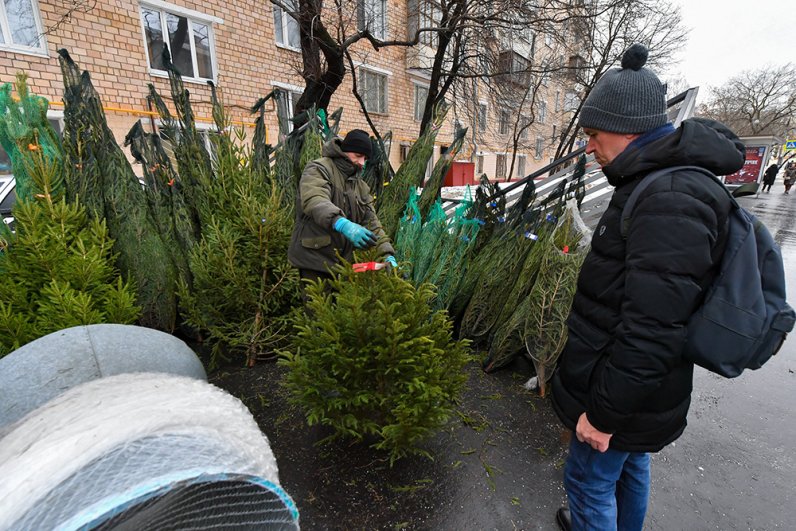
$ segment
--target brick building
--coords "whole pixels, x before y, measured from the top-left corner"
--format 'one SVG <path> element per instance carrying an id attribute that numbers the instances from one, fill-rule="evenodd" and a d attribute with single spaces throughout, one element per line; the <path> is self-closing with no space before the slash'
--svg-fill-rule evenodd
<path id="1" fill-rule="evenodd" d="M 231 0 L 221 3 L 193 0 L 93 0 L 14 0 L 0 4 L 0 82 L 12 82 L 18 70 L 28 72 L 30 90 L 51 100 L 51 116 L 56 125 L 62 114 L 62 84 L 56 50 L 66 48 L 81 68 L 88 70 L 101 97 L 110 128 L 120 142 L 136 120 L 142 120 L 149 131 L 158 126 L 155 114 L 146 104 L 147 84 L 152 82 L 164 97 L 169 96 L 168 81 L 159 59 L 166 32 L 174 62 L 183 75 L 191 97 L 199 128 L 212 128 L 207 80 L 216 82 L 234 125 L 247 127 L 250 137 L 253 119 L 248 110 L 256 100 L 277 87 L 287 91 L 286 106 L 291 107 L 304 88 L 297 25 L 286 13 L 266 0 Z M 359 88 L 375 126 L 383 133 L 392 130 L 391 161 L 396 168 L 417 136 L 429 77 L 423 71 L 433 50 L 433 39 L 424 39 L 414 48 L 388 47 L 375 52 L 365 40 L 352 48 Z M 454 101 L 445 125 L 438 135 L 435 160 L 451 140 L 454 119 L 469 127 L 468 140 L 458 159 L 474 162 L 477 174 L 485 173 L 491 178 L 506 179 L 514 150 L 513 134 L 517 113 L 508 110 L 483 90 L 480 97 L 469 97 L 470 102 Z M 565 117 L 566 80 L 543 79 L 536 86 L 534 108 L 521 111 L 531 124 L 518 138 L 512 178 L 520 177 L 550 162 Z M 405 39 L 415 14 L 409 13 L 408 5 L 418 6 L 418 0 L 349 0 L 348 21 L 337 12 L 339 27 L 355 28 L 365 20 L 375 35 L 384 39 Z M 330 110 L 344 107 L 341 129 L 368 128 L 362 109 L 353 95 L 350 71 L 331 101 Z M 506 49 L 505 59 L 521 64 L 535 60 L 538 53 L 554 56 L 558 45 L 551 36 L 529 36 Z M 268 142 L 276 143 L 279 132 L 276 104 L 270 100 L 267 109 Z M 507 81 L 527 87 L 531 80 L 513 77 Z"/>

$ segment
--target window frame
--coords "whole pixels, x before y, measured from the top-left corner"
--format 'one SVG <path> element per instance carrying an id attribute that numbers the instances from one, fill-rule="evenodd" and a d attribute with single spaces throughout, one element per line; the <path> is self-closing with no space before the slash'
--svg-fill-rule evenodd
<path id="1" fill-rule="evenodd" d="M 517 154 L 517 165 L 515 171 L 517 178 L 524 178 L 527 166 L 527 155 L 523 154 Z"/>
<path id="2" fill-rule="evenodd" d="M 373 6 L 378 2 L 381 8 L 380 16 L 381 20 L 381 31 L 378 33 L 371 31 L 371 35 L 378 40 L 386 40 L 388 36 L 388 5 L 387 0 L 357 0 L 357 27 L 359 31 L 363 31 L 370 21 L 375 20 L 375 16 L 369 19 L 367 11 L 368 3 Z M 379 13 L 371 13 L 374 15 L 379 15 Z"/>
<path id="3" fill-rule="evenodd" d="M 477 128 L 479 132 L 486 132 L 487 128 L 488 112 L 488 106 L 487 102 L 479 101 L 477 111 L 477 119 L 478 123 Z"/>
<path id="4" fill-rule="evenodd" d="M 538 114 L 538 118 L 537 123 L 542 124 L 546 124 L 547 114 L 547 102 L 544 100 L 540 100 L 538 103 L 538 108 L 537 110 Z"/>
<path id="5" fill-rule="evenodd" d="M 224 24 L 222 19 L 160 0 L 140 0 L 138 9 L 147 67 L 149 75 L 156 77 L 168 78 L 168 72 L 152 67 L 147 40 L 143 11 L 144 7 L 159 12 L 160 16 L 161 29 L 166 45 L 168 38 L 168 27 L 166 23 L 166 13 L 188 19 L 190 37 L 192 65 L 196 76 L 182 76 L 183 82 L 196 83 L 206 85 L 207 81 L 217 82 L 218 74 L 218 65 L 217 61 L 215 32 L 214 25 Z M 212 74 L 212 78 L 198 77 L 198 60 L 193 26 L 195 22 L 207 26 L 208 32 Z M 169 53 L 173 55 L 173 51 L 169 47 Z"/>
<path id="6" fill-rule="evenodd" d="M 422 109 L 420 109 L 421 114 L 418 115 L 418 94 L 420 89 L 425 90 L 426 92 L 426 101 L 428 98 L 428 92 L 429 86 L 426 84 L 420 83 L 413 81 L 414 91 L 413 99 L 414 103 L 414 122 L 422 122 Z M 425 100 L 423 103 L 423 109 L 425 106 Z"/>
<path id="7" fill-rule="evenodd" d="M 435 0 L 417 0 L 418 4 L 418 29 L 438 27 L 442 17 L 441 9 Z M 428 31 L 420 34 L 419 39 L 420 44 L 436 49 L 438 42 L 438 33 L 435 31 Z"/>
<path id="8" fill-rule="evenodd" d="M 496 153 L 495 164 L 495 175 L 496 179 L 505 179 L 507 170 L 507 153 Z M 502 160 L 502 165 L 500 164 Z M 500 171 L 502 168 L 502 172 Z"/>
<path id="9" fill-rule="evenodd" d="M 540 135 L 536 136 L 535 151 L 535 157 L 538 161 L 543 157 L 544 151 L 544 138 Z"/>
<path id="10" fill-rule="evenodd" d="M 9 39 L 9 42 L 0 42 L 0 50 L 49 58 L 48 44 L 44 30 L 43 22 L 39 5 L 38 0 L 29 0 L 31 4 L 31 10 L 33 15 L 37 33 L 37 38 L 38 46 L 32 46 L 17 44 L 13 43 L 11 29 L 6 8 L 5 3 L 0 4 L 0 28 L 5 39 Z"/>
<path id="11" fill-rule="evenodd" d="M 499 117 L 498 131 L 500 135 L 505 135 L 509 133 L 510 127 L 510 112 L 504 109 L 499 111 Z"/>
<path id="12" fill-rule="evenodd" d="M 289 44 L 289 39 L 285 40 L 285 35 L 289 34 L 288 17 L 293 18 L 289 13 L 278 6 L 272 3 L 273 8 L 272 13 L 276 14 L 277 10 L 280 14 L 281 30 L 283 37 L 281 43 L 277 38 L 276 27 L 274 27 L 274 42 L 277 47 L 296 52 L 301 52 L 300 46 L 296 47 Z M 297 29 L 299 32 L 299 40 L 300 38 L 300 28 L 298 28 L 298 21 L 296 21 Z M 295 0 L 288 0 L 293 1 Z"/>
<path id="13" fill-rule="evenodd" d="M 289 115 L 288 118 L 292 118 L 295 114 L 295 105 L 296 101 L 295 98 L 296 96 L 300 97 L 303 93 L 304 87 L 276 81 L 272 81 L 271 85 L 275 88 L 279 89 L 287 94 L 287 111 Z M 287 134 L 291 131 L 283 131 L 280 126 L 279 130 L 281 134 Z M 278 107 L 278 102 L 275 103 Z"/>
<path id="14" fill-rule="evenodd" d="M 365 104 L 365 109 L 368 113 L 380 115 L 387 115 L 389 112 L 389 80 L 391 72 L 375 67 L 363 64 L 355 64 L 357 71 L 357 76 L 358 90 Z M 362 90 L 363 83 L 362 72 L 367 72 L 368 75 L 377 76 L 384 79 L 383 96 L 379 101 L 383 101 L 384 105 L 384 109 L 375 110 L 367 108 L 367 100 L 365 91 L 371 88 L 368 83 L 364 83 L 366 90 Z"/>

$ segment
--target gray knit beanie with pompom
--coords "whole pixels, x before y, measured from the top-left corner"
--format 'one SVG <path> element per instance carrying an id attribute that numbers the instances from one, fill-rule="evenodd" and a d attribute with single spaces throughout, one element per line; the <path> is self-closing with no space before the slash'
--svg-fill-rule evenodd
<path id="1" fill-rule="evenodd" d="M 587 98 L 581 111 L 579 119 L 580 127 L 619 133 L 643 133 L 666 124 L 668 120 L 666 110 L 665 87 L 651 70 L 643 67 L 648 57 L 647 47 L 637 43 L 632 45 L 622 57 L 621 68 L 611 69 L 600 78 Z"/>

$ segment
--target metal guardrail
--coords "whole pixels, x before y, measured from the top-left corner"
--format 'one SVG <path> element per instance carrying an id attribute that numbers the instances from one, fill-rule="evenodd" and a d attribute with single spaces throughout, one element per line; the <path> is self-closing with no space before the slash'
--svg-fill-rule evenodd
<path id="1" fill-rule="evenodd" d="M 533 180 L 538 198 L 543 198 L 557 187 L 561 180 L 570 178 L 575 168 L 573 160 L 585 152 L 585 148 L 580 148 L 552 162 L 521 179 L 510 184 L 488 198 L 489 201 L 505 195 L 507 208 L 519 199 L 525 186 Z M 581 214 L 584 221 L 590 228 L 596 224 L 609 202 L 613 189 L 600 169 L 593 156 L 589 155 L 586 160 L 586 172 L 584 176 L 585 195 L 581 205 Z M 669 117 L 676 128 L 682 121 L 693 115 L 698 87 L 693 87 L 668 100 L 667 105 Z M 443 209 L 450 216 L 462 199 L 443 198 Z M 567 163 L 570 165 L 551 175 L 545 175 L 553 169 Z"/>

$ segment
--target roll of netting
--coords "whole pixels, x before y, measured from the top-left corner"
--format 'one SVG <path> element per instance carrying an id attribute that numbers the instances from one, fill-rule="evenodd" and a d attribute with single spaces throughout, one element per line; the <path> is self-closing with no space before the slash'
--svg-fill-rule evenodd
<path id="1" fill-rule="evenodd" d="M 279 530 L 298 529 L 298 512 L 294 503 L 279 485 L 277 465 L 268 442 L 244 404 L 226 392 L 198 379 L 155 373 L 135 373 L 106 377 L 76 386 L 6 428 L 0 446 L 0 529 L 202 530 L 207 529 L 244 530 Z"/>

